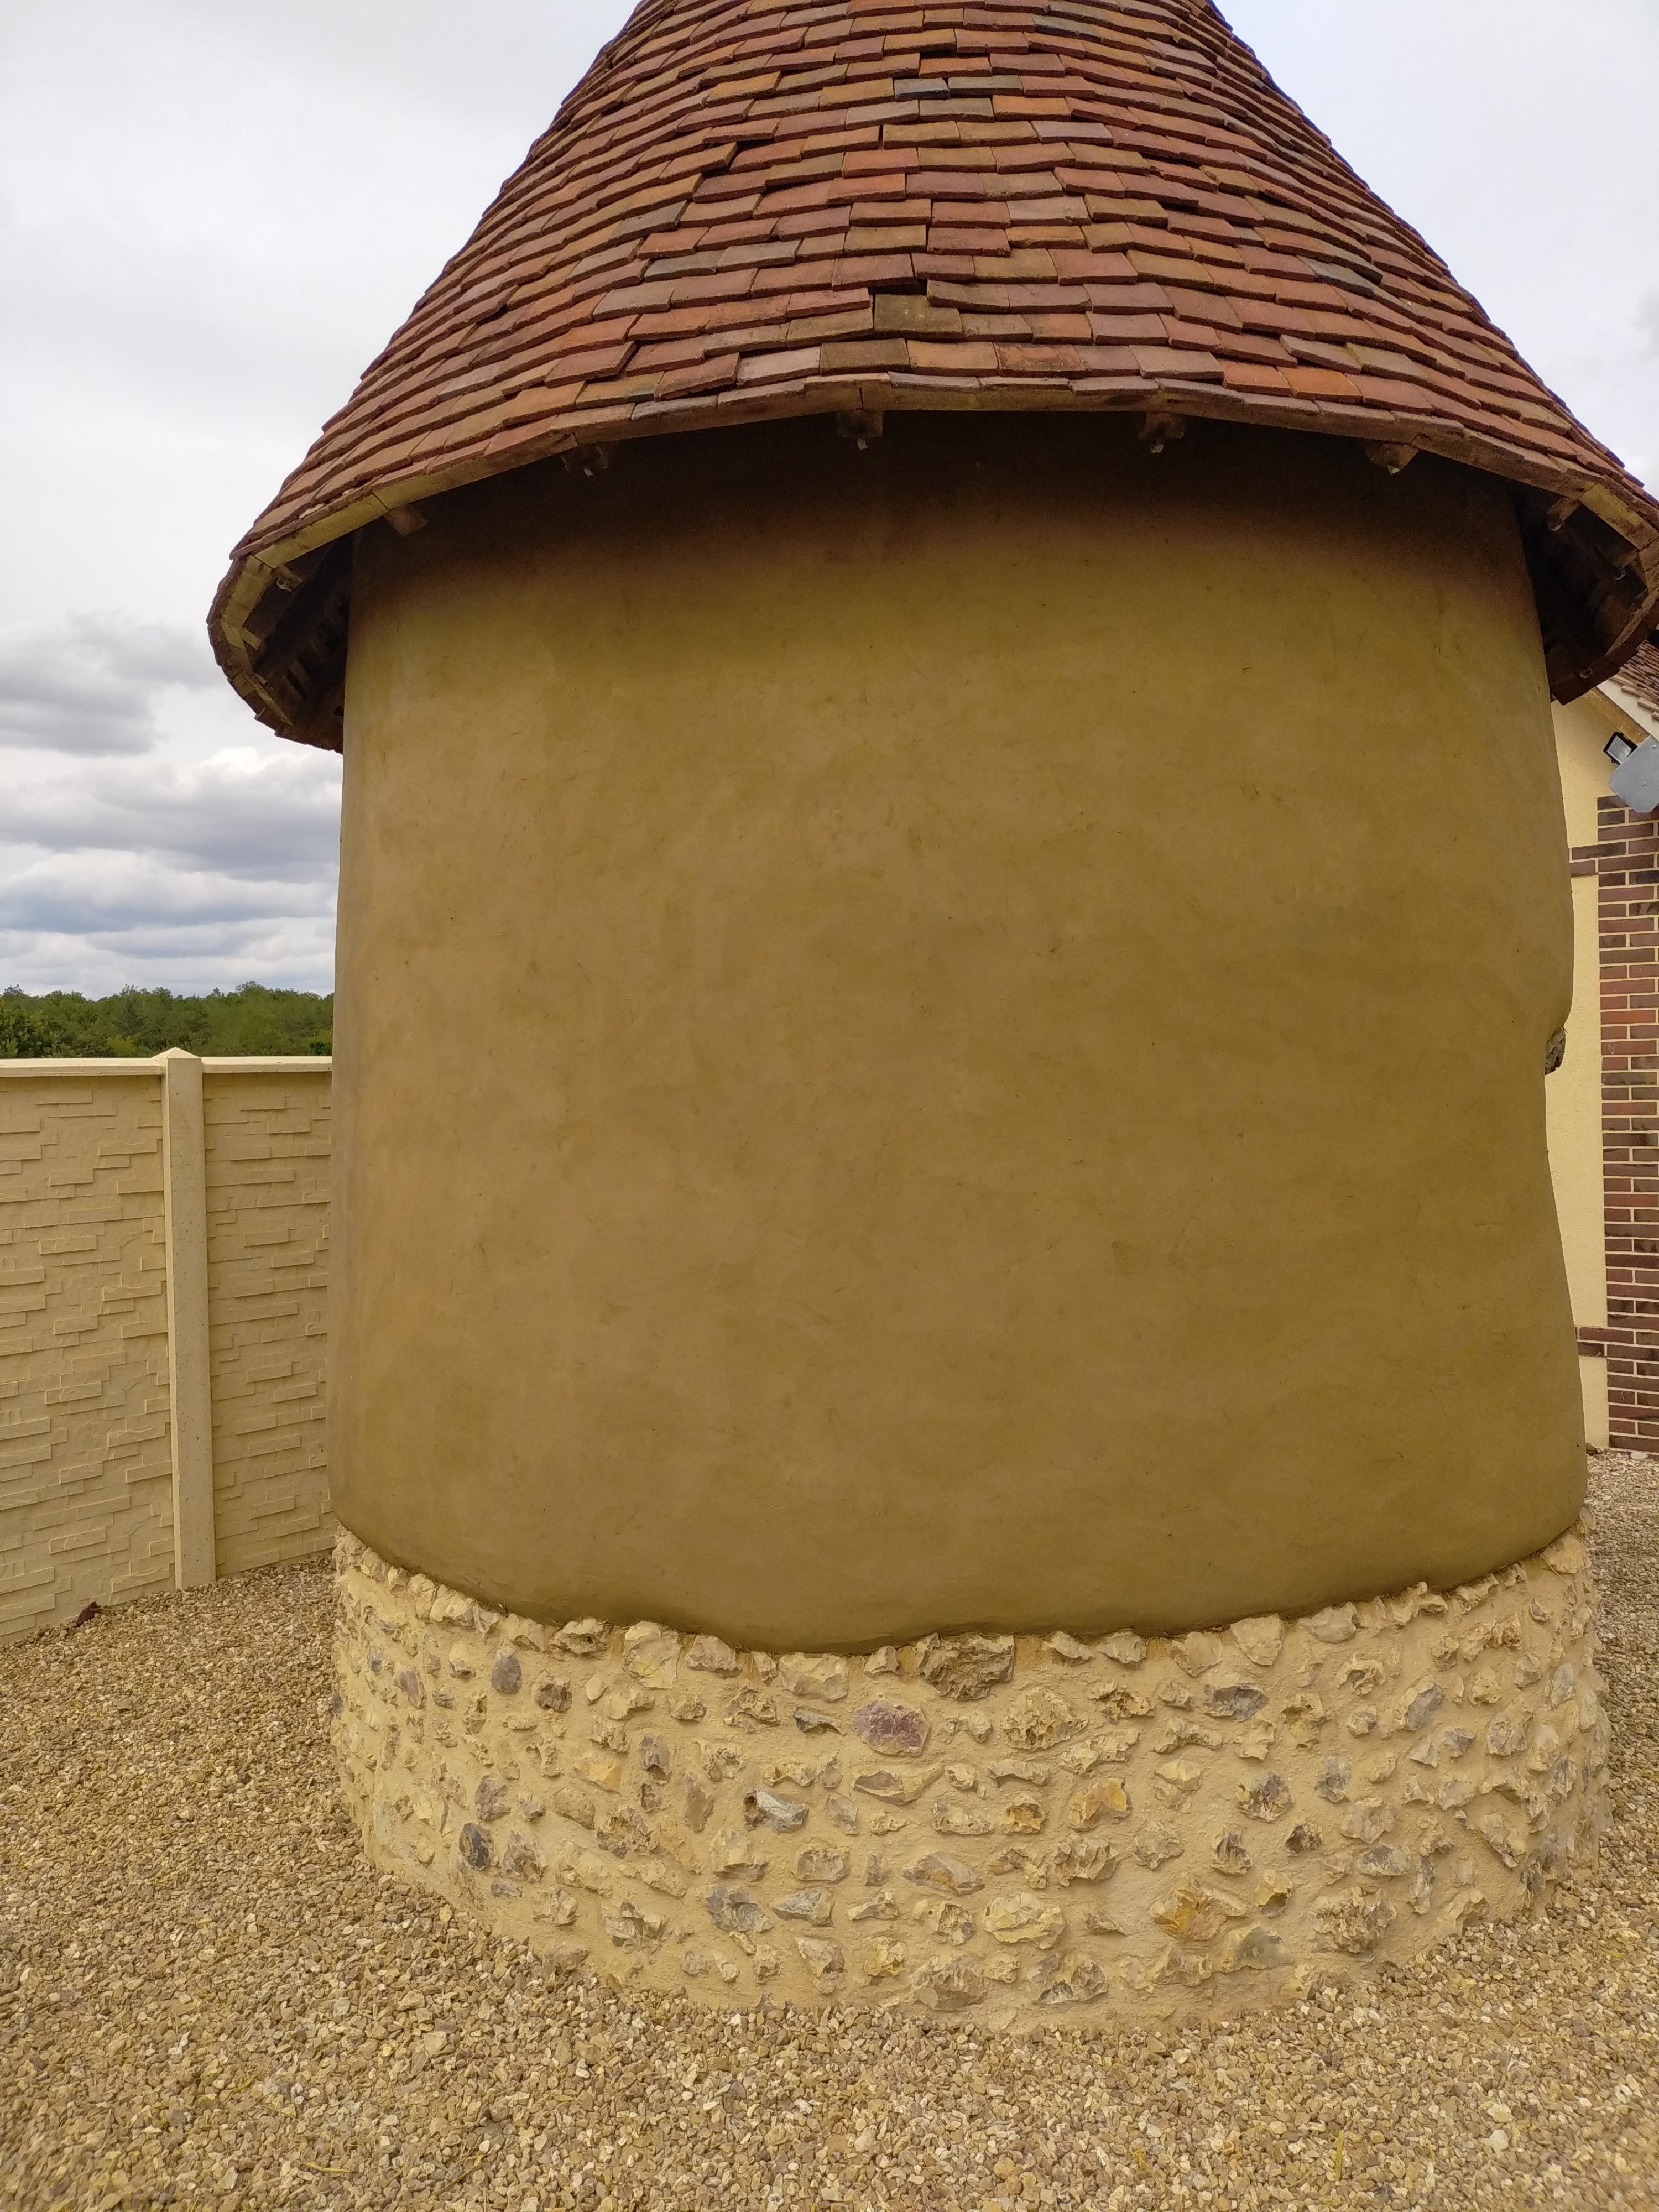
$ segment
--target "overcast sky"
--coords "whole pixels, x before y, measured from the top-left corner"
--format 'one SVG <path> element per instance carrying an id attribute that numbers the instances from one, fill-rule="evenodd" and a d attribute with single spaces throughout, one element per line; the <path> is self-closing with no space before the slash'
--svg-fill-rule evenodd
<path id="1" fill-rule="evenodd" d="M 131 980 L 197 990 L 247 978 L 330 988 L 339 764 L 261 731 L 216 673 L 202 623 L 228 550 L 474 221 L 628 5 L 612 0 L 0 0 L 0 984 L 106 991 Z M 1659 79 L 1659 0 L 1224 0 L 1228 18 L 1368 181 L 1420 229 L 1589 427 L 1659 488 L 1659 249 L 1644 116 Z"/>

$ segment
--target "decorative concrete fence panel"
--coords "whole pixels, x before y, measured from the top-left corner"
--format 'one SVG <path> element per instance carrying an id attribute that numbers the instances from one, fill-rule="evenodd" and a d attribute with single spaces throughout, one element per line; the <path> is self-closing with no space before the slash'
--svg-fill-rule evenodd
<path id="1" fill-rule="evenodd" d="M 331 1543 L 325 1413 L 331 1062 L 324 1059 L 207 1059 L 174 1052 L 153 1060 L 0 1062 L 0 1641 L 73 1619 L 89 1601 L 107 1605 L 316 1553 Z"/>

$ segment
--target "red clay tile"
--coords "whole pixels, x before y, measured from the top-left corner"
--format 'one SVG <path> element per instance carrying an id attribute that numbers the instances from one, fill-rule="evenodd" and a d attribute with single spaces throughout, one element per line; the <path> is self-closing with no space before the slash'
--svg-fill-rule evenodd
<path id="1" fill-rule="evenodd" d="M 867 406 L 1150 404 L 1286 426 L 1311 421 L 1368 441 L 1425 447 L 1520 483 L 1554 686 L 1561 696 L 1611 671 L 1652 626 L 1659 600 L 1659 506 L 1578 426 L 1424 245 L 1343 164 L 1202 0 L 643 0 L 247 537 L 215 603 L 214 643 L 232 680 L 271 726 L 328 743 L 307 724 L 304 641 L 292 669 L 254 674 L 241 626 L 280 564 L 359 527 L 376 489 L 418 480 L 422 495 L 538 458 L 566 438 L 651 434 L 847 401 L 849 375 Z"/>

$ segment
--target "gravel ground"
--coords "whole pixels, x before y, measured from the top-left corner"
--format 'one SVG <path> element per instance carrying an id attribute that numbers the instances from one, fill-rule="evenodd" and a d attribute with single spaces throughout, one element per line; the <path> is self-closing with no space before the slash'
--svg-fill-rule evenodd
<path id="1" fill-rule="evenodd" d="M 1608 1454 L 1596 1465 L 1597 1559 L 1607 1603 L 1605 1665 L 1613 1727 L 1613 1826 L 1598 1874 L 1559 1893 L 1552 1916 L 1520 1930 L 1480 1929 L 1376 1983 L 1330 1983 L 1309 2000 L 1237 2025 L 1144 2033 L 1055 2031 L 1018 2040 L 910 2017 L 708 2011 L 680 1997 L 630 1998 L 594 1977 L 557 1978 L 365 1866 L 334 1796 L 325 1740 L 331 1583 L 320 1565 L 274 1572 L 124 1610 L 0 1654 L 0 2208 L 18 2212 L 129 2207 L 461 2208 L 896 2208 L 896 2212 L 989 2212 L 997 2206 L 1437 2208 L 1659 2206 L 1659 1464 Z"/>

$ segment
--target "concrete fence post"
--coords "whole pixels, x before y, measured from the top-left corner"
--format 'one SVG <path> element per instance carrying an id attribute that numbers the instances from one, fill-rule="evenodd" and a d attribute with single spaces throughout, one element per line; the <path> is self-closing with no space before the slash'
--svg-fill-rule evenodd
<path id="1" fill-rule="evenodd" d="M 196 1055 L 174 1048 L 156 1056 L 163 1075 L 162 1115 L 165 1233 L 175 1578 L 179 1589 L 207 1585 L 216 1579 L 213 1449 L 209 1322 L 204 1119 L 202 1060 Z"/>

